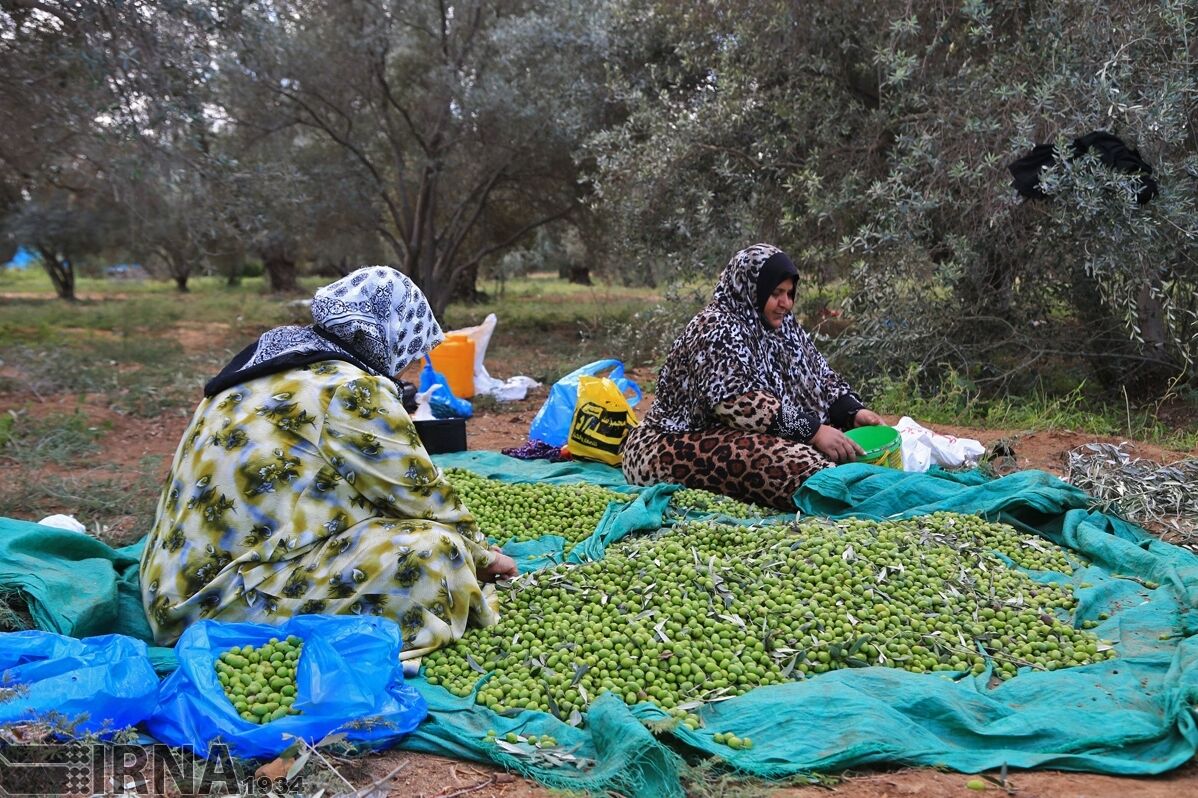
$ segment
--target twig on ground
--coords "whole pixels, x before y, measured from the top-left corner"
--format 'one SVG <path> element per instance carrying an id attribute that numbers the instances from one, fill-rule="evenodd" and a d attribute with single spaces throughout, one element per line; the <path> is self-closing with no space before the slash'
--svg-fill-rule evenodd
<path id="1" fill-rule="evenodd" d="M 389 794 L 389 790 L 379 791 L 410 763 L 406 761 L 401 763 L 388 773 L 364 788 L 354 790 L 350 784 L 352 792 L 335 795 L 333 798 L 384 798 Z"/>
<path id="2" fill-rule="evenodd" d="M 508 774 L 496 774 L 491 776 L 484 781 L 478 783 L 449 793 L 439 793 L 433 798 L 454 798 L 474 792 L 496 784 L 504 784 L 509 783 L 514 779 Z"/>

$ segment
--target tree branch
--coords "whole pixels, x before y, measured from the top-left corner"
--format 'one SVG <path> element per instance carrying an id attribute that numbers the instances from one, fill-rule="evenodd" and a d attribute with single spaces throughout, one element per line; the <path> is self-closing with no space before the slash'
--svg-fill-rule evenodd
<path id="1" fill-rule="evenodd" d="M 510 246 L 530 231 L 539 227 L 567 216 L 575 210 L 576 206 L 572 205 L 555 213 L 525 225 L 500 243 L 484 248 L 475 253 L 470 259 L 454 267 L 450 272 L 447 283 L 451 285 L 469 268 L 477 264 L 486 256 Z"/>
<path id="2" fill-rule="evenodd" d="M 412 117 L 407 109 L 395 98 L 385 73 L 385 64 L 376 61 L 372 69 L 383 93 L 384 98 L 390 106 L 394 108 L 401 116 L 423 152 L 431 157 L 430 146 L 418 130 Z"/>
<path id="3" fill-rule="evenodd" d="M 444 242 L 447 236 L 451 236 L 458 227 L 459 222 L 467 207 L 477 199 L 478 204 L 470 222 L 464 226 L 463 231 L 468 231 L 474 224 L 491 191 L 504 173 L 510 161 L 497 168 L 487 179 L 480 181 L 458 205 L 450 219 L 444 226 L 444 234 L 435 238 L 438 245 Z M 456 240 L 460 241 L 460 236 L 455 236 Z"/>
<path id="4" fill-rule="evenodd" d="M 370 173 L 377 187 L 377 193 L 386 206 L 394 224 L 406 240 L 409 234 L 399 209 L 387 188 L 389 184 L 384 178 L 380 171 L 370 159 L 359 147 L 332 128 L 320 114 L 298 96 L 283 89 L 267 86 L 268 90 L 280 95 L 302 108 L 312 121 L 308 123 L 297 117 L 296 124 L 306 124 L 323 132 L 339 145 L 351 152 L 355 157 Z"/>

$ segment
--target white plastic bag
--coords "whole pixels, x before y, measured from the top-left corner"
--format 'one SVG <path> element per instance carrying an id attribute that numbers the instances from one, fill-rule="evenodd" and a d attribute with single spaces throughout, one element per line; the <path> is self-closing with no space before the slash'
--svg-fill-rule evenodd
<path id="1" fill-rule="evenodd" d="M 80 533 L 86 533 L 86 526 L 75 518 L 73 515 L 59 514 L 55 514 L 44 518 L 37 523 L 41 525 L 52 527 Z"/>
<path id="2" fill-rule="evenodd" d="M 433 420 L 436 418 L 431 409 L 431 396 L 438 386 L 434 385 L 427 390 L 416 394 L 417 408 L 411 416 L 412 421 L 423 420 Z"/>
<path id="3" fill-rule="evenodd" d="M 926 472 L 932 464 L 949 467 L 973 466 L 985 451 L 985 447 L 977 440 L 959 438 L 949 435 L 942 435 L 924 427 L 909 417 L 903 416 L 895 427 L 899 431 L 902 441 L 903 470 L 909 472 Z"/>
<path id="4" fill-rule="evenodd" d="M 473 342 L 475 359 L 473 372 L 475 394 L 491 396 L 500 401 L 518 401 L 524 399 L 529 389 L 541 385 L 537 381 L 526 376 L 516 376 L 504 381 L 498 380 L 490 376 L 485 366 L 485 356 L 488 345 L 497 323 L 497 316 L 491 312 L 480 325 L 451 331 L 445 334 L 465 335 Z"/>

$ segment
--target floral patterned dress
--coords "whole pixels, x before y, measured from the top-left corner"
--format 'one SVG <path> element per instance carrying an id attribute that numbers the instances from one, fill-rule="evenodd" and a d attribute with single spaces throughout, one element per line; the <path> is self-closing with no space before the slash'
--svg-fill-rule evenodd
<path id="1" fill-rule="evenodd" d="M 484 596 L 475 571 L 494 559 L 473 517 L 428 456 L 392 382 L 344 362 L 328 360 L 254 379 L 202 400 L 179 445 L 141 561 L 142 598 L 158 643 L 169 644 L 199 618 L 278 623 L 295 614 L 370 614 L 391 617 L 401 625 L 405 644 L 402 659 L 412 659 L 461 637 L 468 624 L 491 625 L 497 620 L 493 606 Z"/>

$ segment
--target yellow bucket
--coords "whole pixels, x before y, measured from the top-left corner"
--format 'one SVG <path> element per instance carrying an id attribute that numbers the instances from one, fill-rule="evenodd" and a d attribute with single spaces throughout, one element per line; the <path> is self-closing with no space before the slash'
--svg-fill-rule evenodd
<path id="1" fill-rule="evenodd" d="M 475 391 L 473 378 L 475 353 L 474 342 L 468 336 L 460 334 L 451 334 L 439 345 L 432 350 L 429 355 L 435 369 L 445 376 L 451 390 L 456 397 L 466 399 L 473 397 Z"/>
<path id="2" fill-rule="evenodd" d="M 865 452 L 856 459 L 856 462 L 865 463 L 903 470 L 901 436 L 894 427 L 879 425 L 854 428 L 846 432 L 846 436 L 858 443 Z"/>

